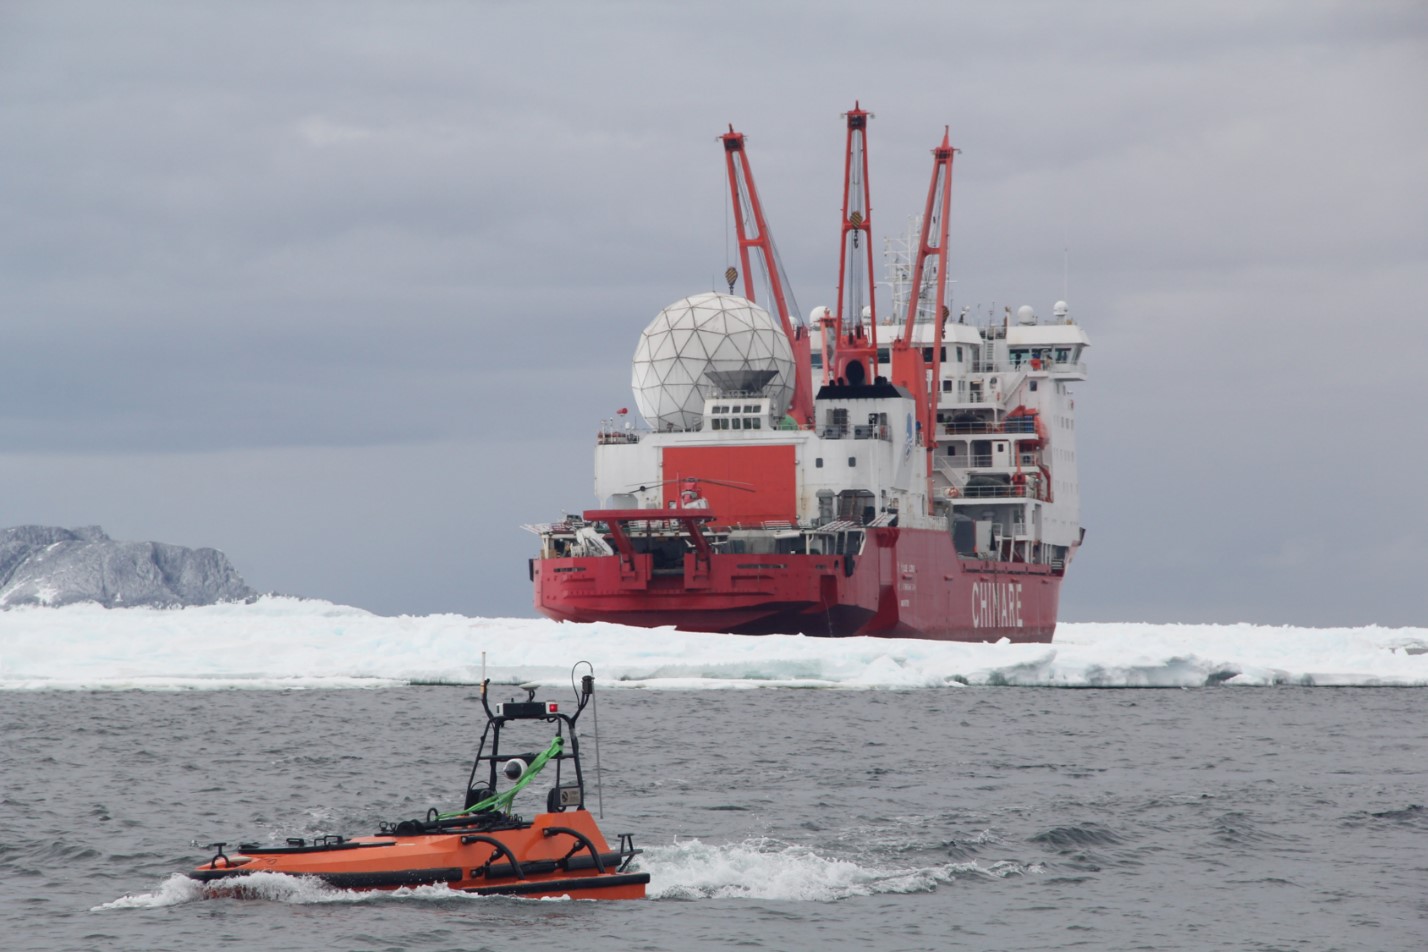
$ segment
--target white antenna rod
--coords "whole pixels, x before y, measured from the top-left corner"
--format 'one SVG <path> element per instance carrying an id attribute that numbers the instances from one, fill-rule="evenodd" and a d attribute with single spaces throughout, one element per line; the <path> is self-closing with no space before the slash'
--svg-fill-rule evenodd
<path id="1" fill-rule="evenodd" d="M 1063 224 L 1063 290 L 1062 301 L 1069 301 L 1069 224 Z"/>

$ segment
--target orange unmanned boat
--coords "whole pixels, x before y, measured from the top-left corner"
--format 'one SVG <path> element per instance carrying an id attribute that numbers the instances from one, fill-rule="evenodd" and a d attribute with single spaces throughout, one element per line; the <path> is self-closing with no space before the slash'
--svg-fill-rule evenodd
<path id="1" fill-rule="evenodd" d="M 464 808 L 446 814 L 431 809 L 425 818 L 383 824 L 377 834 L 350 838 L 337 835 L 289 839 L 282 845 L 241 844 L 230 854 L 223 843 L 210 844 L 214 856 L 187 875 L 210 885 L 214 894 L 243 895 L 246 878 L 257 872 L 313 877 L 336 887 L 357 890 L 382 890 L 431 885 L 477 894 L 584 899 L 643 899 L 650 874 L 629 869 L 638 852 L 630 834 L 621 834 L 612 849 L 586 807 L 586 787 L 575 724 L 594 694 L 593 675 L 582 677 L 574 713 L 563 712 L 557 702 L 535 700 L 535 688 L 527 689 L 527 700 L 488 704 L 489 680 L 482 683 L 481 702 L 488 720 L 468 781 Z M 556 733 L 543 750 L 510 754 L 503 746 L 503 730 L 518 723 L 529 731 L 543 723 Z M 554 776 L 543 811 L 528 820 L 511 811 L 514 798 L 547 770 Z M 497 793 L 501 779 L 509 786 Z"/>

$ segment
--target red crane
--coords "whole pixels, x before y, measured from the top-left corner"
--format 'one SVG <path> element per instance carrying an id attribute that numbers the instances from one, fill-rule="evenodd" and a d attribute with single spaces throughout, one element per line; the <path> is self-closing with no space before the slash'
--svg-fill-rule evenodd
<path id="1" fill-rule="evenodd" d="M 933 151 L 934 164 L 923 216 L 919 245 L 912 276 L 912 291 L 901 337 L 892 344 L 893 374 L 894 382 L 909 389 L 919 400 L 921 435 L 928 454 L 929 508 L 933 505 L 931 487 L 936 438 L 936 409 L 940 393 L 941 354 L 945 321 L 948 315 L 946 300 L 950 198 L 953 159 L 956 151 L 950 144 L 948 131 L 944 128 L 944 139 Z M 931 304 L 935 326 L 931 349 L 930 371 L 920 349 L 913 344 L 913 333 L 917 315 L 924 303 Z"/>
<path id="2" fill-rule="evenodd" d="M 872 117 L 855 99 L 855 107 L 845 114 L 847 130 L 837 309 L 830 328 L 825 318 L 823 330 L 823 360 L 825 383 L 829 377 L 852 384 L 872 383 L 878 375 L 875 302 L 870 197 L 866 135 L 868 119 Z M 868 294 L 869 322 L 863 323 L 864 289 Z M 855 259 L 850 270 L 849 257 Z"/>
<path id="3" fill-rule="evenodd" d="M 811 380 L 811 343 L 808 329 L 798 311 L 767 225 L 744 147 L 746 138 L 730 125 L 729 132 L 720 137 L 724 145 L 746 297 L 757 303 L 750 259 L 750 250 L 758 251 L 760 269 L 768 284 L 771 305 L 792 349 L 795 366 L 794 394 L 787 412 L 800 426 L 813 423 L 813 404 Z M 739 276 L 731 269 L 726 273 L 731 289 Z"/>

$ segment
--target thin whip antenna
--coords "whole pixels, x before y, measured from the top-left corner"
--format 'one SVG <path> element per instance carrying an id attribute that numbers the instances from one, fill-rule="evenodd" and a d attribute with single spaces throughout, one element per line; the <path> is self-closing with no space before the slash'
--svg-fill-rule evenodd
<path id="1" fill-rule="evenodd" d="M 594 725 L 594 733 L 596 760 L 596 786 L 599 819 L 604 820 L 603 807 L 603 780 L 601 767 L 598 720 L 598 694 L 592 697 L 592 713 Z"/>
<path id="2" fill-rule="evenodd" d="M 727 274 L 733 268 L 732 261 L 733 256 L 730 226 L 730 203 L 725 200 L 724 190 L 726 186 L 722 174 L 718 177 L 719 189 L 719 203 L 723 207 L 724 217 L 724 254 L 726 262 L 726 267 L 723 277 L 728 284 Z M 719 291 L 720 286 L 716 282 L 715 291 Z M 732 286 L 729 291 L 732 295 Z"/>

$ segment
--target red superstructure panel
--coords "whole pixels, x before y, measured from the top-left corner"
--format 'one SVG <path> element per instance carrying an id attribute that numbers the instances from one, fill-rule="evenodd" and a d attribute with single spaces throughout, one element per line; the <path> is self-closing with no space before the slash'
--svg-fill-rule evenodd
<path id="1" fill-rule="evenodd" d="M 683 480 L 696 480 L 700 494 L 719 517 L 720 525 L 759 524 L 767 520 L 797 521 L 797 481 L 795 447 L 790 444 L 770 445 L 733 445 L 686 447 L 665 447 L 662 451 L 665 507 L 679 504 Z"/>

